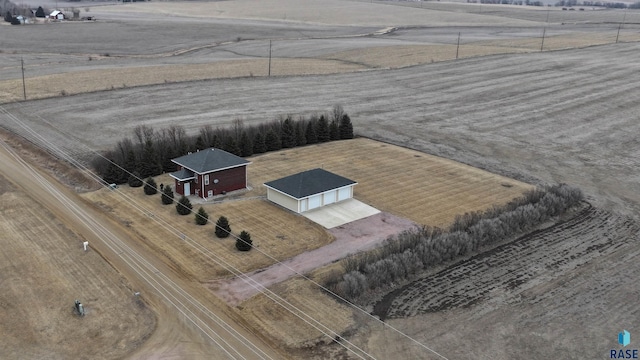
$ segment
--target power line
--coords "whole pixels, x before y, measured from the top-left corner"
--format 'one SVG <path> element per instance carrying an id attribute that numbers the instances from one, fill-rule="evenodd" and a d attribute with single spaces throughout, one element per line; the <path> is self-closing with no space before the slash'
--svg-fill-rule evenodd
<path id="1" fill-rule="evenodd" d="M 186 236 L 182 239 L 192 242 L 198 246 L 190 245 L 198 251 L 244 281 L 251 286 L 268 297 L 282 307 L 332 340 L 336 339 L 340 339 L 340 345 L 360 358 L 364 359 L 364 357 L 341 342 L 345 342 L 369 358 L 375 359 L 375 358 L 347 340 L 339 334 L 297 307 L 249 277 L 236 268 L 214 254 L 191 238 Z M 54 152 L 58 153 L 66 160 L 77 166 L 86 170 L 89 175 L 105 187 L 105 183 L 99 177 L 73 158 L 69 156 L 39 134 L 35 132 L 5 109 L 0 107 L 2 111 L 9 115 L 10 118 L 43 142 L 49 144 Z M 158 223 L 176 236 L 184 235 L 184 232 L 179 231 L 166 220 L 153 216 L 152 220 Z M 152 212 L 137 204 L 136 200 L 118 190 L 117 193 L 126 199 L 143 214 L 148 214 Z M 300 313 L 300 314 L 295 313 L 294 310 Z"/>
<path id="2" fill-rule="evenodd" d="M 184 239 L 194 243 L 194 247 L 201 253 L 223 267 L 226 270 L 238 277 L 252 287 L 273 300 L 266 292 L 283 302 L 276 302 L 281 306 L 296 316 L 300 317 L 282 305 L 283 303 L 293 307 L 297 311 L 299 311 L 319 326 L 327 329 L 334 336 L 332 336 L 318 329 L 323 334 L 333 339 L 338 338 L 355 347 L 371 358 L 372 356 L 356 346 L 340 335 L 306 313 L 293 305 L 247 275 L 210 251 L 190 237 L 185 236 Z M 426 350 L 443 359 L 448 359 L 426 345 L 421 343 L 398 329 L 386 323 L 330 290 L 321 284 L 294 269 L 262 250 L 254 247 L 254 249 L 268 258 L 274 261 L 274 265 L 280 265 L 285 267 L 293 273 L 323 290 L 340 300 L 352 308 L 364 314 L 374 321 L 384 324 L 386 328 L 388 328 Z M 55 145 L 35 132 L 26 125 L 21 125 L 32 132 L 44 142 L 54 149 L 53 152 L 61 154 L 62 158 L 85 170 L 102 185 L 107 185 L 101 178 L 72 157 L 67 155 Z M 166 229 L 178 237 L 184 236 L 184 232 L 180 230 L 164 219 L 160 220 L 158 216 L 153 216 L 152 220 L 161 224 Z M 80 144 L 90 152 L 104 159 L 134 177 L 135 175 L 120 166 L 89 147 L 82 142 L 78 141 L 73 144 Z M 127 199 L 132 205 L 137 204 L 136 200 L 120 191 L 116 192 Z M 139 205 L 133 205 L 140 211 L 145 214 L 154 213 Z M 12 115 L 5 109 L 0 106 L 0 110 L 10 115 L 15 122 L 24 123 L 16 117 Z M 45 123 L 57 130 L 56 126 L 40 116 L 36 115 Z M 239 237 L 234 234 L 229 234 L 238 241 Z M 338 343 L 344 346 L 341 341 Z M 64 135 L 71 136 L 69 133 Z"/>

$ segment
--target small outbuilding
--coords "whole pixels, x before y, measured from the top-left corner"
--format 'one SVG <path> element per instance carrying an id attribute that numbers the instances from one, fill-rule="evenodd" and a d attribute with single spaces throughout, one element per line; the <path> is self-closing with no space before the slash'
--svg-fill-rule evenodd
<path id="1" fill-rule="evenodd" d="M 178 167 L 178 171 L 172 173 L 169 175 L 175 179 L 175 193 L 186 196 L 195 195 L 204 199 L 220 194 L 236 190 L 247 188 L 247 166 L 250 162 L 240 157 L 216 148 L 209 148 L 204 150 L 198 151 L 172 160 Z"/>
<path id="2" fill-rule="evenodd" d="M 357 183 L 354 181 L 319 168 L 317 168 L 265 183 L 263 184 L 267 189 L 267 199 L 288 209 L 297 213 L 300 213 L 330 204 L 349 199 L 353 197 L 353 188 Z"/>
<path id="3" fill-rule="evenodd" d="M 49 19 L 58 20 L 64 20 L 65 18 L 65 14 L 58 10 L 55 10 L 51 12 L 49 16 Z"/>

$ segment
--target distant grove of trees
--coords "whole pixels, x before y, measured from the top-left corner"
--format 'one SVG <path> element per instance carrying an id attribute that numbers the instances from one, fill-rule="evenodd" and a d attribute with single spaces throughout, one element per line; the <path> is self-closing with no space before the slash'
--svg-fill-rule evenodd
<path id="1" fill-rule="evenodd" d="M 457 217 L 451 226 L 445 230 L 426 226 L 413 231 L 407 231 L 387 240 L 383 246 L 373 251 L 354 255 L 342 261 L 344 274 L 335 273 L 326 280 L 326 287 L 339 296 L 354 301 L 368 292 L 410 278 L 423 270 L 468 254 L 480 248 L 532 230 L 549 219 L 562 214 L 582 201 L 583 195 L 580 189 L 563 184 L 533 190 L 503 206 L 491 208 L 483 212 L 468 213 Z"/>
<path id="2" fill-rule="evenodd" d="M 113 150 L 109 151 L 102 157 L 95 158 L 91 164 L 106 183 L 122 184 L 128 182 L 134 173 L 137 179 L 144 179 L 164 173 L 176 171 L 176 164 L 170 160 L 195 151 L 211 147 L 219 148 L 242 157 L 246 157 L 265 152 L 343 139 L 352 139 L 354 135 L 352 121 L 340 105 L 335 105 L 331 114 L 313 115 L 306 118 L 302 116 L 295 120 L 291 116 L 281 119 L 257 125 L 245 126 L 241 120 L 235 120 L 230 128 L 214 128 L 209 125 L 202 127 L 197 135 L 188 136 L 183 127 L 176 125 L 157 131 L 148 126 L 142 125 L 134 128 L 133 138 L 127 137 L 119 141 Z"/>

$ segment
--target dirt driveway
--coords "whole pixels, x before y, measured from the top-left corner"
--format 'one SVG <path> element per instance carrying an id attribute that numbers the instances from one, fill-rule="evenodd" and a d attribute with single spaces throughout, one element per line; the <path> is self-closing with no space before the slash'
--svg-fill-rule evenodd
<path id="1" fill-rule="evenodd" d="M 236 305 L 259 293 L 259 289 L 281 282 L 298 274 L 306 274 L 310 271 L 355 253 L 371 249 L 380 244 L 390 236 L 417 226 L 414 222 L 383 212 L 327 230 L 335 237 L 335 241 L 330 244 L 318 249 L 306 252 L 287 260 L 276 264 L 268 268 L 255 271 L 240 278 L 236 277 L 225 280 L 218 280 L 210 282 L 210 288 L 230 305 Z"/>

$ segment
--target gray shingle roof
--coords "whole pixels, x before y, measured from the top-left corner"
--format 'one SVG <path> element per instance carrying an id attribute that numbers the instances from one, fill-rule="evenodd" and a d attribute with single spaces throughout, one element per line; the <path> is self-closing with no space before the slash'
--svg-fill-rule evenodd
<path id="1" fill-rule="evenodd" d="M 245 165 L 250 163 L 249 161 L 220 149 L 213 148 L 209 148 L 204 150 L 199 151 L 173 159 L 171 160 L 175 163 L 197 173 L 202 174 Z"/>
<path id="2" fill-rule="evenodd" d="M 194 173 L 191 171 L 186 169 L 182 169 L 175 172 L 170 173 L 170 176 L 178 180 L 182 181 L 192 179 L 194 178 Z"/>
<path id="3" fill-rule="evenodd" d="M 265 183 L 264 185 L 287 194 L 297 199 L 301 199 L 312 195 L 354 184 L 357 182 L 319 168 L 317 168 Z"/>

